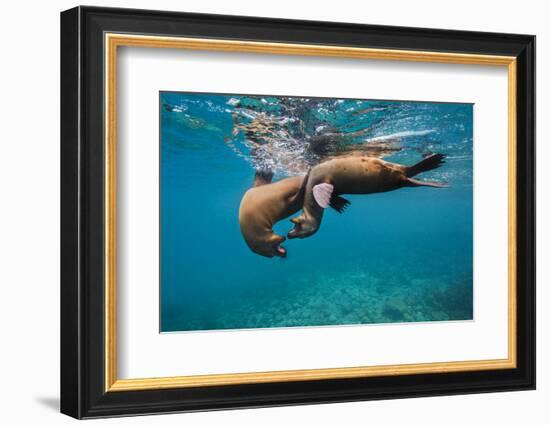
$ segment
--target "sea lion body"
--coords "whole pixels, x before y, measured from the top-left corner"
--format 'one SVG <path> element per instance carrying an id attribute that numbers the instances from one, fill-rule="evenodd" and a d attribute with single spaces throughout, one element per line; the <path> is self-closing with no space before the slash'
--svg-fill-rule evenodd
<path id="1" fill-rule="evenodd" d="M 363 155 L 347 155 L 334 158 L 320 164 L 312 168 L 309 174 L 305 189 L 303 211 L 301 215 L 291 220 L 296 226 L 288 233 L 288 238 L 304 238 L 312 235 L 319 229 L 324 211 L 329 205 L 341 213 L 349 205 L 349 201 L 339 196 L 345 194 L 370 194 L 390 191 L 405 187 L 423 186 L 440 187 L 445 187 L 445 184 L 430 182 L 424 182 L 413 179 L 410 177 L 422 172 L 437 168 L 443 163 L 444 155 L 434 153 L 413 166 L 406 166 Z"/>
<path id="2" fill-rule="evenodd" d="M 311 170 L 307 185 L 306 193 L 317 184 L 325 182 L 330 183 L 334 186 L 334 194 L 368 194 L 393 190 L 401 187 L 403 183 L 406 179 L 405 172 L 406 167 L 401 165 L 392 163 L 376 158 L 360 155 L 338 157 L 322 163 L 315 167 Z"/>
<path id="3" fill-rule="evenodd" d="M 286 257 L 286 250 L 280 245 L 286 238 L 275 233 L 272 229 L 275 223 L 288 217 L 302 209 L 304 188 L 303 183 L 306 176 L 296 176 L 283 179 L 274 183 L 270 183 L 263 181 L 258 184 L 256 178 L 256 184 L 245 193 L 241 201 L 239 212 L 239 220 L 241 232 L 249 248 L 257 254 L 268 257 L 278 256 Z"/>

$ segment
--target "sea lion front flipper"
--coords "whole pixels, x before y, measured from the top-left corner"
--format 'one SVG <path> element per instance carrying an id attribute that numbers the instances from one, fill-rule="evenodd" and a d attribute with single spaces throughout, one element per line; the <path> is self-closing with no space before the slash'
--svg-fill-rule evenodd
<path id="1" fill-rule="evenodd" d="M 256 169 L 254 182 L 253 183 L 253 187 L 256 187 L 264 185 L 269 184 L 272 182 L 273 176 L 273 171 L 269 169 Z"/>
<path id="2" fill-rule="evenodd" d="M 350 201 L 338 195 L 333 195 L 334 186 L 328 183 L 322 183 L 313 187 L 313 194 L 314 198 L 318 205 L 323 208 L 327 208 L 329 206 L 335 210 L 339 213 L 343 213 L 346 208 L 350 205 Z"/>
<path id="3" fill-rule="evenodd" d="M 331 197 L 330 203 L 330 207 L 332 208 L 340 214 L 344 212 L 345 210 L 351 203 L 350 201 L 338 195 L 335 195 Z"/>
<path id="4" fill-rule="evenodd" d="M 331 198 L 334 188 L 334 186 L 328 183 L 321 183 L 314 186 L 312 191 L 314 198 L 318 205 L 325 209 L 330 205 Z"/>

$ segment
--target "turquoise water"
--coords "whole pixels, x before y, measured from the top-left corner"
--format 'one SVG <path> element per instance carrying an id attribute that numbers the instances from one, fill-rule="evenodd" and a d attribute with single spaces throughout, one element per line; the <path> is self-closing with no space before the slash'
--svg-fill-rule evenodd
<path id="1" fill-rule="evenodd" d="M 473 284 L 472 271 L 473 235 L 472 148 L 473 105 L 467 104 L 293 98 L 162 92 L 160 96 L 161 140 L 161 233 L 161 331 L 176 331 L 464 320 L 473 319 Z M 268 167 L 275 170 L 274 180 L 301 173 L 320 160 L 319 153 L 311 148 L 313 141 L 328 136 L 342 149 L 352 144 L 388 141 L 402 149 L 383 159 L 410 166 L 432 152 L 447 154 L 446 163 L 439 169 L 418 175 L 419 179 L 449 182 L 449 188 L 405 188 L 381 194 L 346 196 L 352 203 L 343 215 L 327 209 L 320 231 L 309 239 L 285 241 L 288 258 L 264 258 L 251 252 L 241 236 L 238 219 L 239 201 L 253 181 L 254 169 Z M 274 230 L 285 236 L 293 226 L 287 219 L 277 224 Z"/>

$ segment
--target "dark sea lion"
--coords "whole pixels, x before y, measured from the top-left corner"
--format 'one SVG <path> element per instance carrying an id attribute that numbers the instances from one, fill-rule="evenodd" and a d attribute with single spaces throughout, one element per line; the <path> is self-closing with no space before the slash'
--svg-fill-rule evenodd
<path id="1" fill-rule="evenodd" d="M 442 183 L 421 181 L 411 178 L 417 174 L 437 168 L 443 164 L 445 156 L 441 154 L 431 154 L 413 166 L 406 166 L 359 154 L 355 155 L 340 156 L 319 164 L 311 169 L 306 184 L 304 199 L 303 211 L 301 215 L 290 220 L 296 225 L 288 234 L 288 238 L 305 238 L 311 236 L 319 229 L 322 219 L 324 209 L 330 206 L 342 213 L 350 202 L 339 195 L 344 194 L 369 194 L 390 191 L 405 187 L 429 186 L 434 187 L 444 187 L 448 186 Z"/>
<path id="2" fill-rule="evenodd" d="M 241 232 L 248 246 L 253 252 L 266 257 L 286 257 L 288 251 L 280 245 L 287 239 L 283 236 L 277 235 L 272 228 L 275 223 L 288 217 L 302 209 L 305 188 L 304 183 L 306 176 L 296 176 L 283 179 L 271 184 L 273 173 L 269 171 L 257 171 L 253 186 L 244 195 L 241 201 L 239 212 L 239 220 Z"/>

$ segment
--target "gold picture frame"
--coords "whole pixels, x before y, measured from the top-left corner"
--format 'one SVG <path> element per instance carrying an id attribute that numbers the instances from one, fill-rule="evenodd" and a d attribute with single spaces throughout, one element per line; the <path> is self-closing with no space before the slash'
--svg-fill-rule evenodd
<path id="1" fill-rule="evenodd" d="M 515 254 L 516 240 L 516 183 L 515 169 L 516 135 L 515 128 L 516 106 L 516 57 L 400 50 L 289 44 L 242 41 L 168 37 L 105 33 L 105 70 L 107 83 L 105 87 L 106 113 L 105 149 L 106 155 L 105 210 L 105 265 L 105 336 L 105 391 L 140 390 L 292 381 L 432 373 L 504 369 L 516 367 L 516 322 L 515 318 L 516 302 Z M 509 201 L 508 222 L 509 237 L 508 246 L 509 257 L 508 272 L 508 358 L 503 359 L 355 367 L 279 371 L 188 376 L 117 379 L 116 370 L 116 165 L 116 136 L 117 52 L 119 47 L 142 47 L 291 55 L 319 56 L 362 59 L 387 60 L 497 66 L 508 68 L 508 197 Z"/>

